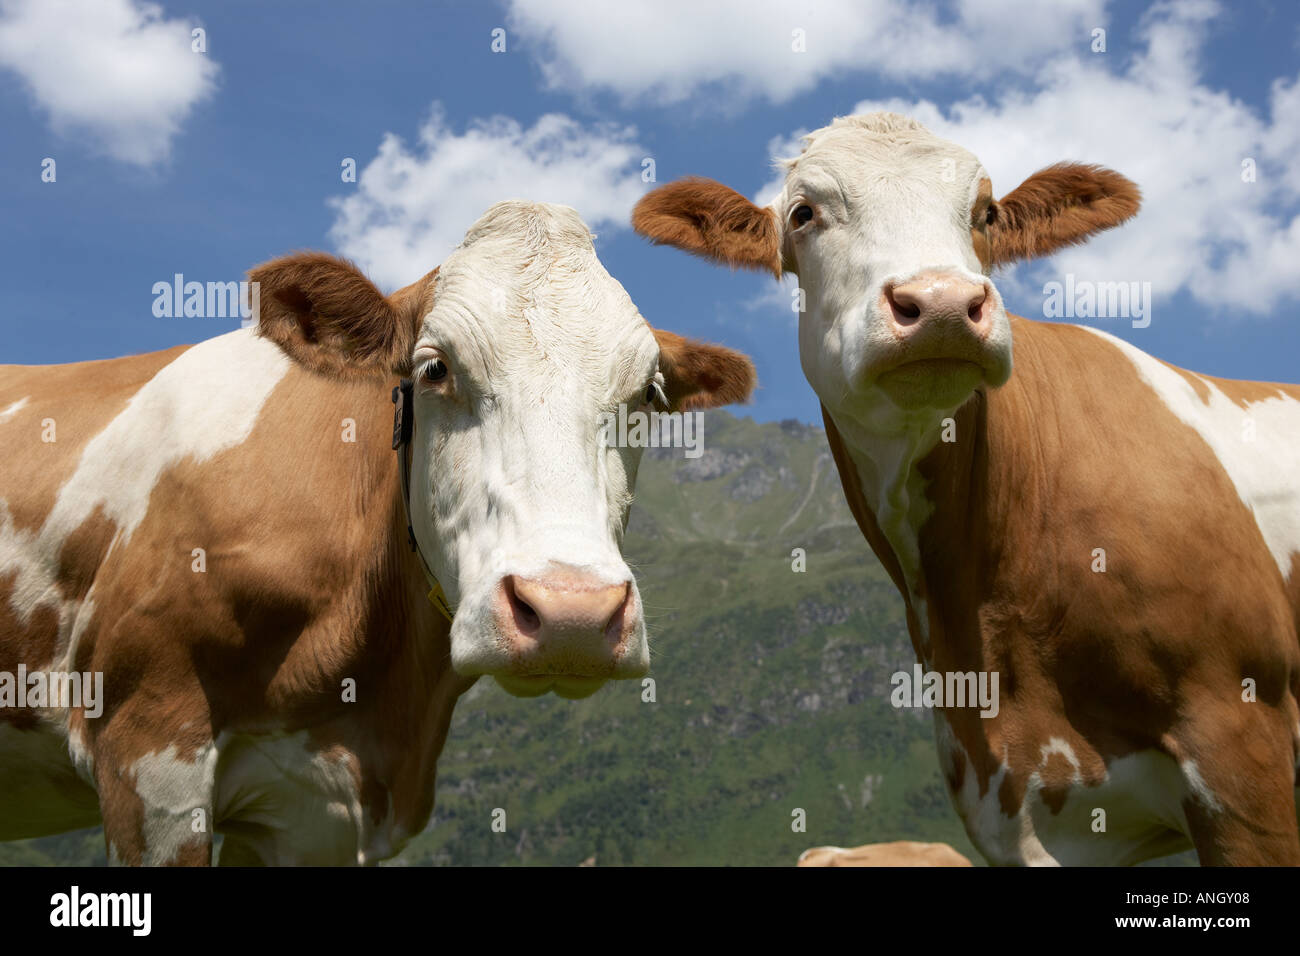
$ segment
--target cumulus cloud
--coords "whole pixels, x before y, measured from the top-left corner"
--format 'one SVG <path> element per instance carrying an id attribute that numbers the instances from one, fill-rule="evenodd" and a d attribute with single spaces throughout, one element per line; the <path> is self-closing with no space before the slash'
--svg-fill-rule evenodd
<path id="1" fill-rule="evenodd" d="M 440 106 L 436 104 L 412 147 L 392 133 L 384 135 L 375 157 L 361 171 L 354 194 L 329 201 L 337 216 L 329 234 L 339 250 L 359 263 L 379 283 L 393 289 L 410 282 L 435 266 L 457 245 L 470 225 L 493 203 L 511 198 L 558 203 L 574 207 L 592 230 L 627 227 L 631 208 L 645 191 L 641 179 L 643 151 L 634 144 L 635 128 L 610 125 L 585 126 L 566 115 L 547 114 L 527 129 L 513 119 L 499 116 L 473 122 L 460 134 L 450 127 Z"/>
<path id="2" fill-rule="evenodd" d="M 854 113 L 887 109 L 913 116 L 934 132 L 971 150 L 989 170 L 997 196 L 1007 193 L 1035 170 L 1061 160 L 1101 163 L 1137 181 L 1144 195 L 1142 212 L 1130 224 L 1041 262 L 1021 266 L 1006 278 L 1014 300 L 1041 300 L 1043 282 L 1067 275 L 1098 281 L 1150 281 L 1157 301 L 1185 291 L 1213 311 L 1269 313 L 1283 300 L 1300 298 L 1300 83 L 1296 76 L 1276 80 L 1265 113 L 1205 83 L 1200 66 L 1201 52 L 1220 7 L 1207 1 L 1155 5 L 1139 25 L 1141 50 L 1119 71 L 1105 54 L 1080 53 L 1044 64 L 1028 90 L 1009 90 L 989 99 L 976 96 L 942 107 L 926 100 L 867 100 L 856 105 Z M 797 142 L 778 136 L 772 146 L 773 157 L 797 155 Z M 1255 162 L 1256 182 L 1243 182 L 1243 160 Z M 758 194 L 763 200 L 774 197 L 779 179 L 768 183 Z"/>
<path id="3" fill-rule="evenodd" d="M 195 105 L 214 93 L 218 67 L 208 54 L 191 52 L 191 22 L 165 18 L 159 5 L 131 0 L 0 0 L 0 67 L 17 74 L 35 104 L 58 134 L 88 139 L 92 146 L 123 162 L 147 166 L 167 159 L 173 140 Z"/>
<path id="4" fill-rule="evenodd" d="M 577 4 L 563 0 L 511 0 L 506 24 L 534 54 L 549 87 L 574 91 L 605 89 L 628 101 L 678 103 L 711 88 L 735 102 L 759 97 L 778 103 L 809 90 L 825 77 L 857 73 L 904 80 L 939 77 L 987 79 L 999 73 L 1029 73 L 1063 51 L 1087 47 L 1092 29 L 1104 25 L 1104 0 L 951 0 L 942 4 L 918 4 L 904 0 L 821 0 L 814 4 L 792 4 L 785 0 L 661 0 L 653 4 Z"/>

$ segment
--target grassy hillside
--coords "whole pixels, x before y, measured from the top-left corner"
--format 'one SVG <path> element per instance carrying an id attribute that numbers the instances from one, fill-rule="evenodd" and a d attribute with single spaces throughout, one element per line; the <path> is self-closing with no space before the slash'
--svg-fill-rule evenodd
<path id="1" fill-rule="evenodd" d="M 809 846 L 903 839 L 942 840 L 977 860 L 948 801 L 937 768 L 928 712 L 895 710 L 888 703 L 889 675 L 914 661 L 898 596 L 862 539 L 846 507 L 821 429 L 791 423 L 761 425 L 717 411 L 706 418 L 703 457 L 685 460 L 680 451 L 652 450 L 643 461 L 625 552 L 637 573 L 651 629 L 654 702 L 644 701 L 640 682 L 613 683 L 585 701 L 511 698 L 491 681 L 481 681 L 460 701 L 441 762 L 434 819 L 395 861 L 399 864 L 575 864 L 594 857 L 597 864 L 789 865 Z M 2 863 L 103 861 L 98 834 L 88 833 L 0 846 Z M 792 572 L 791 550 L 806 551 L 806 572 Z M 794 810 L 806 812 L 806 832 L 792 832 Z M 491 829 L 495 809 L 505 810 L 505 833 Z"/>

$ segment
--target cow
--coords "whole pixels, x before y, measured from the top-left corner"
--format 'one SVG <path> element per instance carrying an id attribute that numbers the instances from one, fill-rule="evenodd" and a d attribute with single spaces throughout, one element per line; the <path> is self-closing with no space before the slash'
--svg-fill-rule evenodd
<path id="1" fill-rule="evenodd" d="M 652 329 L 599 261 L 583 220 L 568 207 L 512 201 L 493 205 L 437 269 L 386 297 L 350 262 L 315 251 L 288 255 L 252 269 L 258 323 L 190 346 L 114 360 L 0 369 L 0 708 L 0 840 L 33 837 L 102 823 L 110 863 L 208 865 L 215 832 L 223 835 L 219 864 L 370 864 L 395 854 L 431 817 L 436 763 L 457 697 L 487 674 L 514 695 L 586 697 L 608 680 L 643 676 L 649 662 L 641 598 L 620 550 L 641 449 L 611 442 L 600 418 L 623 405 L 644 412 L 700 409 L 746 399 L 755 384 L 752 364 L 737 352 Z M 50 675 L 82 675 L 81 699 L 33 693 Z M 46 674 L 5 701 L 3 676 Z"/>
<path id="2" fill-rule="evenodd" d="M 844 493 L 865 537 L 904 599 L 909 634 L 927 686 L 943 778 L 973 843 L 991 863 L 1121 865 L 1194 847 L 1202 864 L 1300 864 L 1296 796 L 1300 727 L 1300 386 L 1223 380 L 1174 367 L 1101 330 L 1009 316 L 991 276 L 995 267 L 1055 252 L 1130 219 L 1140 206 L 1137 186 L 1111 169 L 1065 162 L 1040 170 L 998 201 L 978 158 L 903 115 L 872 113 L 838 119 L 806 137 L 800 156 L 785 163 L 781 193 L 763 208 L 716 181 L 687 178 L 649 192 L 633 211 L 634 227 L 644 236 L 731 266 L 797 276 L 805 301 L 798 322 L 800 365 L 817 396 Z M 1000 708 L 964 707 L 954 677 L 999 677 Z"/>
<path id="3" fill-rule="evenodd" d="M 795 863 L 799 868 L 821 867 L 972 867 L 970 860 L 947 844 L 910 841 L 896 841 L 888 843 L 870 844 L 850 849 L 832 846 L 816 847 L 803 852 Z"/>

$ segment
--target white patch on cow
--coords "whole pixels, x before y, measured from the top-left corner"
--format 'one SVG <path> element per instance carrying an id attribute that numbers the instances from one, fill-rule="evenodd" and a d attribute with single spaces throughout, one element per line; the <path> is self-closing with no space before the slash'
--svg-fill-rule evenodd
<path id="1" fill-rule="evenodd" d="M 1223 812 L 1223 806 L 1202 776 L 1195 761 L 1188 758 L 1179 764 L 1190 796 L 1204 808 L 1214 813 L 1219 813 Z"/>
<path id="2" fill-rule="evenodd" d="M 29 397 L 24 397 L 12 403 L 0 411 L 0 424 L 4 423 L 15 416 L 29 401 Z"/>
<path id="3" fill-rule="evenodd" d="M 1279 389 L 1276 396 L 1249 403 L 1244 408 L 1224 394 L 1213 382 L 1198 375 L 1210 398 L 1206 402 L 1179 372 L 1119 338 L 1095 328 L 1080 326 L 1118 348 L 1132 363 L 1141 377 L 1175 416 L 1197 432 L 1209 446 L 1232 481 L 1243 503 L 1251 510 L 1264 539 L 1285 580 L 1290 575 L 1293 556 L 1300 553 L 1300 439 L 1300 401 Z M 1244 422 L 1252 419 L 1254 440 L 1243 440 Z"/>
<path id="4" fill-rule="evenodd" d="M 915 466 L 932 450 L 938 439 L 938 430 L 920 422 L 900 434 L 888 438 L 863 436 L 852 421 L 842 422 L 831 414 L 857 470 L 864 499 L 875 516 L 877 524 L 890 545 L 898 561 L 919 626 L 923 655 L 927 661 L 930 655 L 928 610 L 922 588 L 922 569 L 919 542 L 920 530 L 935 509 L 926 493 L 926 483 Z"/>
<path id="5" fill-rule="evenodd" d="M 186 459 L 201 463 L 244 441 L 251 432 L 270 393 L 290 368 L 290 361 L 279 348 L 250 329 L 237 330 L 195 345 L 164 367 L 130 399 L 125 409 L 86 445 L 76 470 L 61 489 L 41 536 L 57 535 L 60 542 L 98 507 L 119 527 L 119 544 L 125 544 L 145 516 L 155 484 L 166 471 Z"/>
<path id="6" fill-rule="evenodd" d="M 1085 787 L 1078 772 L 1079 760 L 1065 741 L 1054 737 L 1040 749 L 1040 765 L 1029 773 L 1024 797 L 1015 815 L 1006 814 L 998 792 L 1010 769 L 1005 757 L 982 795 L 972 763 L 941 714 L 935 710 L 936 740 L 945 769 L 951 768 L 958 753 L 966 760 L 960 791 L 950 795 L 973 843 L 991 863 L 1003 865 L 1080 865 L 1103 866 L 1128 865 L 1187 849 L 1192 846 L 1182 802 L 1189 792 L 1177 761 L 1166 754 L 1151 750 L 1111 759 L 1102 784 Z M 1059 811 L 1054 813 L 1043 797 L 1042 771 L 1053 754 L 1060 754 L 1077 770 Z M 1093 812 L 1100 807 L 1106 811 L 1106 832 L 1093 832 Z"/>
<path id="7" fill-rule="evenodd" d="M 186 846 L 212 837 L 211 810 L 214 777 L 218 753 L 211 742 L 186 755 L 182 755 L 177 745 L 171 744 L 163 751 L 142 756 L 131 764 L 128 776 L 134 780 L 134 788 L 143 805 L 143 863 L 147 866 L 167 865 L 176 860 L 179 852 Z M 207 833 L 195 833 L 192 827 L 194 809 L 203 809 L 208 821 Z"/>
<path id="8" fill-rule="evenodd" d="M 303 731 L 284 735 L 223 735 L 217 744 L 220 755 L 214 804 L 218 830 L 269 865 L 349 865 L 373 863 L 397 852 L 402 846 L 393 833 L 391 808 L 374 826 L 361 802 L 354 773 L 356 757 L 349 753 L 333 758 L 311 748 L 309 733 Z"/>
<path id="9" fill-rule="evenodd" d="M 99 508 L 118 526 L 112 548 L 125 544 L 146 513 L 154 486 L 166 470 L 186 459 L 201 462 L 247 439 L 267 397 L 289 368 L 289 361 L 277 346 L 257 336 L 252 329 L 241 329 L 193 346 L 157 372 L 130 400 L 122 411 L 84 447 L 76 469 L 60 487 L 54 506 L 39 531 L 28 533 L 16 530 L 8 510 L 0 501 L 0 574 L 17 572 L 8 601 L 22 621 L 27 622 L 39 607 L 65 604 L 56 581 L 58 557 L 67 538 Z M 61 639 L 76 614 L 75 606 L 61 607 Z"/>

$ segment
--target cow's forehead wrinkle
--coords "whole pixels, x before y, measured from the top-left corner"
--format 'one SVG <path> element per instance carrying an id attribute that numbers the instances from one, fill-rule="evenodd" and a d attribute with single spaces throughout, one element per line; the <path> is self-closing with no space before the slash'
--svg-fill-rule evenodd
<path id="1" fill-rule="evenodd" d="M 784 162 L 787 171 L 786 190 L 791 193 L 802 188 L 816 188 L 819 181 L 830 178 L 849 199 L 859 198 L 886 184 L 911 183 L 950 187 L 942 191 L 960 190 L 985 175 L 980 162 L 973 154 L 956 144 L 940 139 L 922 128 L 883 133 L 852 126 L 832 126 L 808 135 L 802 155 Z"/>
<path id="2" fill-rule="evenodd" d="M 546 368 L 578 371 L 595 386 L 626 374 L 625 366 L 652 363 L 655 346 L 650 329 L 621 285 L 603 267 L 590 249 L 581 254 L 482 241 L 450 258 L 440 272 L 433 308 L 424 323 L 419 343 L 437 345 L 467 367 L 471 375 L 486 382 Z"/>

